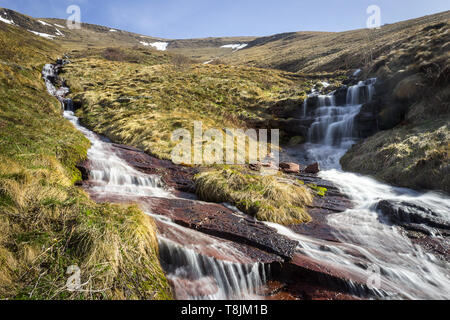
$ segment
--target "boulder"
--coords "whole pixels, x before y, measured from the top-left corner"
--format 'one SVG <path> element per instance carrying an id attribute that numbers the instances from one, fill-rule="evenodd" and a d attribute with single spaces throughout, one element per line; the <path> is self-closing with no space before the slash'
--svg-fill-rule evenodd
<path id="1" fill-rule="evenodd" d="M 81 172 L 82 180 L 85 181 L 89 180 L 89 176 L 91 169 L 92 171 L 92 166 L 91 161 L 87 159 L 82 162 L 78 164 L 77 164 L 76 168 Z"/>
<path id="2" fill-rule="evenodd" d="M 320 172 L 320 168 L 319 163 L 316 162 L 316 163 L 310 165 L 306 167 L 304 171 L 305 173 L 316 174 Z"/>
<path id="3" fill-rule="evenodd" d="M 395 88 L 393 93 L 395 98 L 400 101 L 411 100 L 417 97 L 421 94 L 421 89 L 423 85 L 423 80 L 421 74 L 414 74 L 414 75 L 407 77 L 399 82 Z"/>
<path id="4" fill-rule="evenodd" d="M 249 164 L 249 168 L 254 171 L 260 171 L 262 166 L 263 165 L 259 162 L 251 164 Z"/>
<path id="5" fill-rule="evenodd" d="M 284 173 L 292 174 L 299 173 L 300 171 L 300 165 L 295 163 L 290 163 L 282 162 L 284 163 L 280 163 L 280 165 L 279 165 L 281 169 Z"/>
<path id="6" fill-rule="evenodd" d="M 400 225 L 409 230 L 419 231 L 432 234 L 434 232 L 430 228 L 438 229 L 443 235 L 450 235 L 450 221 L 445 220 L 442 216 L 421 204 L 403 201 L 393 200 L 382 200 L 377 205 L 377 210 L 378 210 L 393 223 Z"/>

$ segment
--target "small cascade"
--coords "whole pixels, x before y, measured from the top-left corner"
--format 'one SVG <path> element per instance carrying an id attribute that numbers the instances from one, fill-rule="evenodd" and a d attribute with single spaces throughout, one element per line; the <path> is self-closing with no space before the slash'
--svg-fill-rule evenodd
<path id="1" fill-rule="evenodd" d="M 366 81 L 361 81 L 356 85 L 349 87 L 347 91 L 346 105 L 337 107 L 334 92 L 328 95 L 314 95 L 317 99 L 317 107 L 314 115 L 315 121 L 311 126 L 308 135 L 308 142 L 315 143 L 338 147 L 342 146 L 345 147 L 354 142 L 355 135 L 353 125 L 355 117 L 359 114 L 362 104 L 371 100 L 373 96 L 376 79 L 370 79 Z M 306 113 L 307 102 L 305 100 L 304 113 Z"/>
<path id="2" fill-rule="evenodd" d="M 80 125 L 77 117 L 71 111 L 65 111 L 64 116 L 80 131 L 91 141 L 91 147 L 88 151 L 88 158 L 90 162 L 90 167 L 89 178 L 93 185 L 91 189 L 97 194 L 106 196 L 114 194 L 134 196 L 170 197 L 170 193 L 163 189 L 163 184 L 161 180 L 158 176 L 145 174 L 136 170 L 130 166 L 113 152 L 110 144 L 104 141 L 96 134 Z"/>
<path id="3" fill-rule="evenodd" d="M 69 63 L 65 60 L 58 60 L 58 64 L 47 64 L 43 67 L 42 74 L 44 80 L 48 91 L 52 96 L 56 97 L 61 104 L 62 110 L 74 111 L 73 101 L 69 98 L 64 98 L 71 90 L 64 84 L 57 89 L 56 87 L 58 80 L 58 74 L 60 69 L 64 64 Z"/>
<path id="4" fill-rule="evenodd" d="M 251 299 L 257 298 L 256 293 L 266 282 L 266 275 L 265 267 L 262 263 L 249 264 L 237 263 L 220 260 L 201 254 L 194 250 L 180 245 L 170 240 L 163 237 L 159 237 L 160 251 L 160 258 L 164 267 L 168 272 L 168 277 L 174 284 L 176 292 L 178 298 L 193 300 Z"/>
<path id="5" fill-rule="evenodd" d="M 375 91 L 374 86 L 376 82 L 376 77 L 365 81 L 361 81 L 356 85 L 347 88 L 346 101 L 345 105 L 337 105 L 336 92 L 325 95 L 313 93 L 304 101 L 303 110 L 304 117 L 308 117 L 308 113 L 315 119 L 308 130 L 308 148 L 309 158 L 316 161 L 321 162 L 323 168 L 340 168 L 339 159 L 345 154 L 346 150 L 354 144 L 357 138 L 357 134 L 354 128 L 354 122 L 355 118 L 360 112 L 363 104 L 370 101 L 373 97 Z M 309 100 L 314 98 L 316 101 L 314 110 L 308 110 Z"/>
<path id="6" fill-rule="evenodd" d="M 239 250 L 223 241 L 173 223 L 169 218 L 152 214 L 146 205 L 142 205 L 144 212 L 152 216 L 165 235 L 159 236 L 160 256 L 168 277 L 175 286 L 176 296 L 181 299 L 250 299 L 256 297 L 256 293 L 266 282 L 266 268 L 264 264 L 253 262 Z M 68 120 L 91 141 L 91 147 L 88 151 L 89 167 L 89 193 L 96 196 L 100 199 L 117 199 L 126 203 L 139 203 L 140 199 L 145 199 L 149 197 L 174 198 L 169 190 L 164 189 L 164 185 L 159 176 L 146 174 L 138 171 L 117 155 L 111 143 L 81 125 L 78 118 L 74 114 L 72 101 L 64 97 L 69 91 L 68 87 L 56 88 L 59 66 L 49 64 L 44 66 L 42 74 L 47 86 L 48 92 L 62 102 L 64 109 L 64 117 Z M 187 238 L 191 239 L 192 245 L 187 245 Z M 173 239 L 180 240 L 176 243 Z"/>
<path id="7" fill-rule="evenodd" d="M 448 299 L 450 295 L 450 266 L 448 261 L 441 260 L 412 242 L 402 229 L 388 221 L 377 208 L 381 200 L 407 203 L 424 207 L 444 221 L 450 221 L 450 199 L 445 195 L 437 193 L 422 193 L 407 189 L 389 186 L 370 178 L 342 171 L 339 163 L 340 159 L 358 138 L 353 126 L 354 121 L 364 103 L 370 102 L 374 96 L 376 79 L 368 79 L 348 88 L 344 106 L 339 106 L 332 102 L 331 95 L 314 95 L 308 98 L 317 99 L 317 105 L 314 110 L 308 110 L 315 120 L 309 130 L 308 142 L 303 146 L 305 160 L 311 162 L 318 161 L 323 170 L 318 175 L 324 179 L 330 181 L 352 200 L 355 206 L 347 211 L 327 216 L 326 220 L 328 225 L 333 228 L 333 235 L 341 242 L 332 242 L 297 234 L 291 230 L 282 226 L 270 224 L 282 234 L 299 242 L 298 252 L 320 263 L 344 270 L 354 278 L 361 279 L 371 285 L 375 295 L 389 299 Z"/>

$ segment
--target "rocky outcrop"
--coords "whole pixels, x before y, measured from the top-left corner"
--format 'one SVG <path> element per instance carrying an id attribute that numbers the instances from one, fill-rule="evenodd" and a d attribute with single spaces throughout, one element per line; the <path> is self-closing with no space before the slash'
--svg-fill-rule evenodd
<path id="1" fill-rule="evenodd" d="M 418 204 L 404 201 L 383 200 L 378 203 L 377 208 L 388 220 L 407 229 L 424 232 L 430 235 L 438 233 L 446 236 L 450 236 L 450 223 L 439 214 L 435 213 L 432 209 L 426 207 L 422 204 Z"/>
<path id="2" fill-rule="evenodd" d="M 172 219 L 176 223 L 204 233 L 235 242 L 245 244 L 279 256 L 289 260 L 293 257 L 294 252 L 297 242 L 280 235 L 275 230 L 256 220 L 248 216 L 237 213 L 219 204 L 206 203 L 198 201 L 183 199 L 148 198 L 146 202 L 149 207 L 150 211 L 156 214 L 166 216 Z"/>
<path id="3" fill-rule="evenodd" d="M 113 149 L 117 152 L 119 156 L 125 160 L 129 164 L 140 171 L 149 174 L 156 174 L 160 176 L 165 184 L 167 186 L 179 192 L 189 192 L 194 193 L 195 189 L 193 181 L 193 176 L 197 173 L 196 169 L 189 167 L 175 165 L 171 161 L 163 160 L 151 156 L 138 149 L 123 145 L 117 144 L 112 144 Z"/>
<path id="4" fill-rule="evenodd" d="M 417 99 L 420 94 L 421 90 L 424 85 L 423 78 L 421 74 L 415 74 L 401 80 L 395 87 L 393 92 L 394 98 L 400 101 L 405 101 Z"/>
<path id="5" fill-rule="evenodd" d="M 450 79 L 449 75 L 448 44 L 447 35 L 450 29 L 448 23 L 440 23 L 419 30 L 398 46 L 395 50 L 389 51 L 375 60 L 369 69 L 363 72 L 378 77 L 375 87 L 375 96 L 372 103 L 364 105 L 355 120 L 355 126 L 361 137 L 367 139 L 354 146 L 341 161 L 344 170 L 371 175 L 395 185 L 417 189 L 439 190 L 450 192 L 448 145 L 450 131 L 448 124 L 450 120 L 448 83 Z"/>

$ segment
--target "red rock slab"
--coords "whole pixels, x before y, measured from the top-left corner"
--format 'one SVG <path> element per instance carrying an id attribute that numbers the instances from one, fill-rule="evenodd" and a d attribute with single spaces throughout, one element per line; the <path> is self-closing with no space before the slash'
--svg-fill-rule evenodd
<path id="1" fill-rule="evenodd" d="M 291 261 L 283 266 L 283 278 L 287 283 L 294 284 L 301 283 L 301 279 L 306 279 L 315 285 L 322 286 L 328 290 L 345 293 L 362 297 L 375 297 L 380 294 L 386 295 L 399 294 L 404 291 L 400 288 L 397 288 L 388 281 L 381 278 L 381 284 L 379 289 L 374 291 L 368 284 L 368 280 L 369 274 L 365 273 L 363 269 L 350 269 L 345 266 L 341 266 L 335 263 L 323 261 L 307 256 L 301 253 L 296 253 Z M 355 257 L 355 263 L 359 259 Z M 291 281 L 295 278 L 295 282 Z"/>
<path id="2" fill-rule="evenodd" d="M 172 219 L 177 217 L 172 214 L 173 210 L 172 204 L 177 203 L 184 203 L 188 205 L 192 202 L 185 199 L 173 199 L 157 198 L 133 196 L 113 195 L 106 196 L 102 194 L 97 194 L 91 190 L 87 189 L 92 199 L 97 202 L 102 202 L 126 204 L 131 203 L 139 204 L 144 211 L 150 213 L 155 214 L 152 218 L 156 222 L 160 235 L 181 245 L 194 249 L 197 252 L 221 260 L 240 263 L 254 263 L 258 262 L 267 264 L 276 263 L 280 263 L 284 260 L 278 255 L 245 243 L 221 237 L 215 237 L 213 232 L 206 234 L 187 226 L 186 223 L 180 223 L 176 219 L 172 222 L 158 219 L 158 215 Z M 232 212 L 223 206 L 205 203 L 197 201 L 191 201 L 198 204 L 195 208 L 200 211 L 211 210 L 210 206 L 219 207 L 225 210 Z M 176 213 L 183 215 L 182 206 Z M 164 207 L 158 207 L 160 203 L 164 203 Z M 154 210 L 155 206 L 161 210 Z M 274 238 L 278 235 L 273 234 Z"/>
<path id="3" fill-rule="evenodd" d="M 156 174 L 160 176 L 162 180 L 167 186 L 179 191 L 193 193 L 195 192 L 195 188 L 193 180 L 193 176 L 199 172 L 194 168 L 174 164 L 170 161 L 166 160 L 162 160 L 151 156 L 138 149 L 124 145 L 116 144 L 112 144 L 112 148 L 115 153 L 136 169 L 147 174 Z"/>
<path id="4" fill-rule="evenodd" d="M 348 294 L 327 288 L 319 284 L 311 282 L 307 279 L 298 280 L 294 283 L 287 284 L 275 280 L 269 281 L 264 288 L 265 292 L 261 293 L 267 300 L 275 300 L 277 301 L 282 300 L 359 300 L 359 298 Z"/>
<path id="5" fill-rule="evenodd" d="M 200 279 L 194 280 L 171 276 L 168 279 L 175 292 L 177 300 L 188 300 L 192 297 L 203 298 L 214 295 L 214 294 L 218 293 L 219 289 L 218 285 L 214 278 L 210 277 L 205 277 Z"/>
<path id="6" fill-rule="evenodd" d="M 266 264 L 279 263 L 283 261 L 279 256 L 242 244 L 237 243 L 201 233 L 169 222 L 165 222 L 156 218 L 155 220 L 159 233 L 160 237 L 168 239 L 185 248 L 192 249 L 197 253 L 206 256 L 219 260 L 235 263 L 248 264 L 262 263 Z"/>
<path id="7" fill-rule="evenodd" d="M 144 199 L 148 211 L 158 215 L 166 216 L 173 220 L 177 224 L 214 236 L 242 244 L 248 245 L 270 253 L 276 254 L 284 259 L 289 260 L 293 257 L 297 242 L 277 233 L 277 231 L 254 219 L 245 215 L 241 215 L 231 210 L 220 204 L 207 203 L 193 200 L 184 199 L 146 198 Z"/>

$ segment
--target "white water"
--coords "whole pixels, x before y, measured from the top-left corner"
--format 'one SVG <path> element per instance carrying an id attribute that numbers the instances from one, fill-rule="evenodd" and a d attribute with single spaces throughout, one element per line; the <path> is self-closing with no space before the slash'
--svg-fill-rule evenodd
<path id="1" fill-rule="evenodd" d="M 379 282 L 374 289 L 384 295 L 388 295 L 394 298 L 421 299 L 450 299 L 450 266 L 448 261 L 441 261 L 432 255 L 424 252 L 421 248 L 411 242 L 398 227 L 387 224 L 374 207 L 381 200 L 403 200 L 421 205 L 429 208 L 443 219 L 450 221 L 450 200 L 447 196 L 435 193 L 420 193 L 408 189 L 392 187 L 370 178 L 342 171 L 339 163 L 340 159 L 357 139 L 353 127 L 354 118 L 358 114 L 363 102 L 371 100 L 374 94 L 375 78 L 349 88 L 346 106 L 336 106 L 332 96 L 319 96 L 319 107 L 315 110 L 316 122 L 311 126 L 309 136 L 310 142 L 305 146 L 309 161 L 318 161 L 325 170 L 319 173 L 321 178 L 331 181 L 354 201 L 355 207 L 342 213 L 330 215 L 327 219 L 328 224 L 336 230 L 336 236 L 343 244 L 336 244 L 296 234 L 289 229 L 271 224 L 281 233 L 300 242 L 299 251 L 306 255 L 323 262 L 329 262 L 371 283 L 374 273 Z M 363 95 L 359 90 L 365 90 Z M 359 99 L 364 96 L 364 100 Z"/>
<path id="2" fill-rule="evenodd" d="M 163 229 L 166 236 L 159 236 L 160 253 L 169 272 L 166 276 L 174 282 L 176 294 L 184 299 L 250 299 L 255 297 L 256 290 L 265 284 L 266 278 L 264 264 L 255 263 L 227 242 L 175 224 L 167 217 L 154 215 L 147 209 L 146 213 L 153 217 Z M 130 166 L 114 152 L 111 144 L 101 139 L 98 135 L 82 126 L 73 111 L 65 110 L 64 115 L 70 122 L 90 140 L 91 146 L 87 154 L 90 164 L 90 186 L 89 191 L 101 196 L 126 202 L 139 202 L 139 198 L 152 197 L 175 198 L 168 190 L 164 189 L 160 177 L 139 172 Z M 42 73 L 49 93 L 61 101 L 65 101 L 65 95 L 69 92 L 68 88 L 56 89 L 52 81 L 57 75 L 55 67 L 49 64 L 44 66 Z M 202 254 L 208 251 L 212 256 Z M 148 203 L 143 208 L 148 208 Z M 188 239 L 192 240 L 190 245 Z"/>
<path id="3" fill-rule="evenodd" d="M 449 265 L 424 252 L 415 246 L 395 227 L 380 222 L 379 215 L 372 207 L 381 199 L 401 199 L 421 201 L 447 219 L 449 218 L 450 206 L 448 198 L 437 194 L 420 194 L 406 189 L 394 188 L 377 182 L 369 178 L 343 172 L 336 168 L 320 172 L 321 177 L 332 181 L 355 201 L 356 207 L 343 213 L 330 216 L 327 222 L 337 230 L 336 236 L 344 243 L 337 244 L 296 234 L 284 227 L 272 224 L 280 233 L 299 241 L 299 251 L 315 259 L 336 265 L 362 278 L 369 278 L 372 274 L 365 269 L 375 266 L 380 275 L 380 285 L 373 290 L 383 295 L 390 294 L 394 298 L 404 298 L 417 299 L 421 298 L 448 299 L 450 295 Z M 165 217 L 153 215 L 159 224 L 163 224 L 165 232 L 171 237 L 160 236 L 161 255 L 169 271 L 168 276 L 175 284 L 177 295 L 191 299 L 246 299 L 254 297 L 256 289 L 266 282 L 263 265 L 248 262 L 245 256 L 227 243 L 175 224 Z M 94 191 L 109 196 L 115 195 L 131 199 L 137 196 L 172 197 L 169 191 L 163 189 L 159 177 L 144 174 L 135 170 L 113 152 L 110 145 L 95 134 L 80 125 L 73 112 L 65 111 L 64 116 L 91 141 L 92 146 L 88 153 L 93 169 L 91 176 Z M 356 106 L 348 106 L 333 112 L 322 110 L 316 111 L 324 116 L 316 126 L 322 130 L 316 144 L 310 144 L 309 157 L 339 169 L 338 160 L 354 139 L 348 127 Z M 53 76 L 53 69 L 46 66 L 43 73 L 50 93 L 58 97 L 56 89 L 47 77 Z M 332 124 L 340 134 L 340 140 L 327 141 L 327 132 Z M 213 257 L 220 255 L 225 259 L 217 259 L 197 252 L 204 252 L 205 248 L 214 252 Z M 338 108 L 325 97 L 320 99 L 331 108 Z"/>
<path id="4" fill-rule="evenodd" d="M 159 236 L 160 252 L 162 259 L 168 270 L 168 278 L 172 280 L 175 286 L 177 296 L 189 299 L 250 299 L 254 297 L 257 289 L 261 288 L 265 282 L 266 278 L 263 264 L 253 263 L 241 253 L 223 241 L 219 241 L 214 238 L 178 225 L 174 223 L 167 217 L 153 215 L 149 210 L 147 213 L 164 225 L 165 232 L 170 234 L 171 239 L 164 236 Z M 110 197 L 116 195 L 123 199 L 128 197 L 132 201 L 139 197 L 153 197 L 174 198 L 169 191 L 163 189 L 163 184 L 158 176 L 148 175 L 135 170 L 113 152 L 110 144 L 100 139 L 98 135 L 80 125 L 77 117 L 70 111 L 65 111 L 64 116 L 91 141 L 91 147 L 88 152 L 88 157 L 92 168 L 89 181 L 95 185 L 90 189 L 97 194 L 104 195 Z M 206 251 L 211 251 L 216 256 L 220 255 L 221 260 L 202 254 Z M 187 238 L 195 239 L 192 245 L 189 245 Z M 207 292 L 210 294 L 197 296 L 198 292 Z M 178 239 L 177 243 L 172 239 Z"/>

